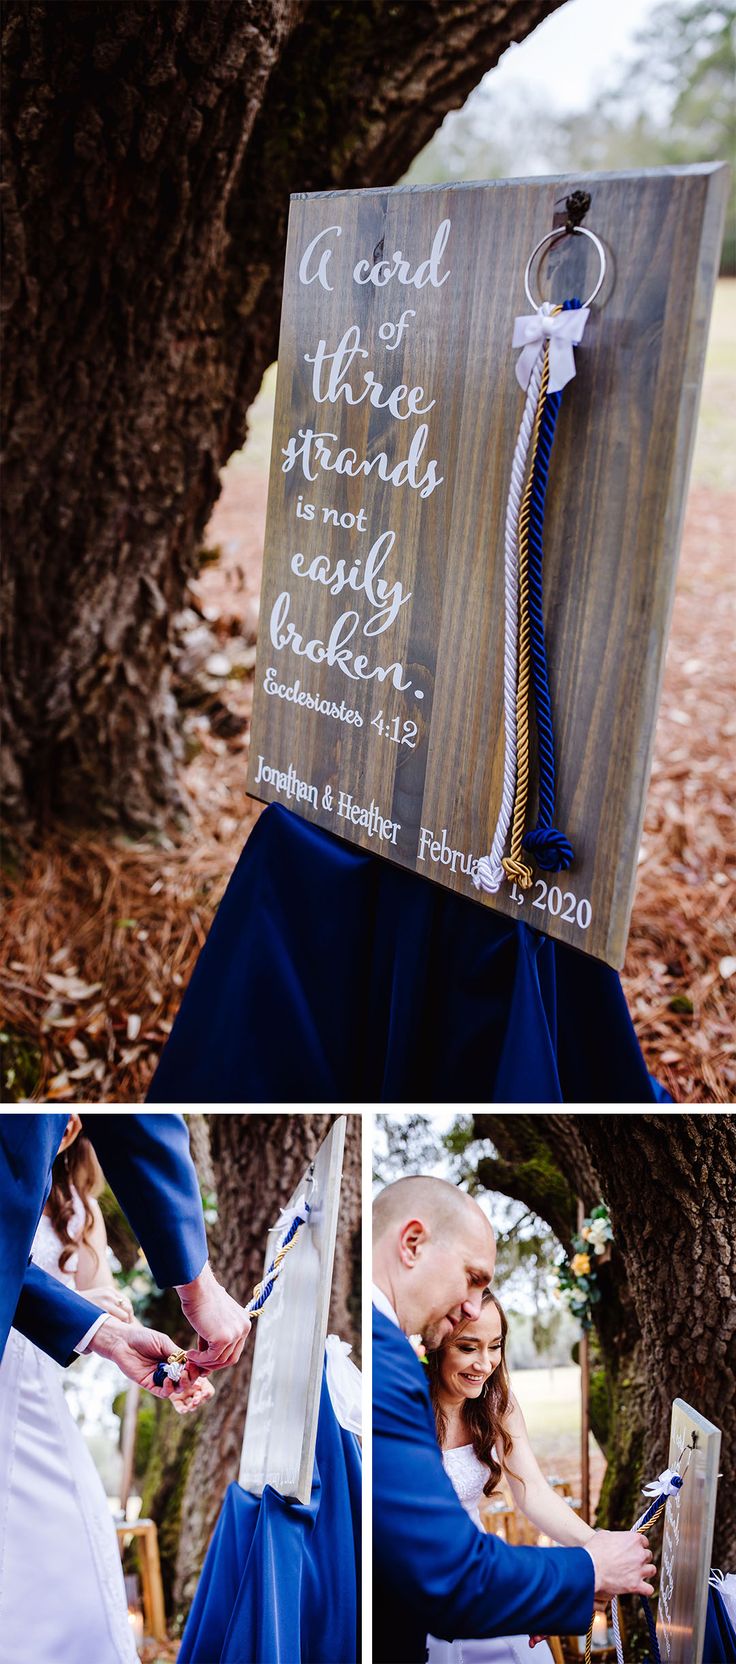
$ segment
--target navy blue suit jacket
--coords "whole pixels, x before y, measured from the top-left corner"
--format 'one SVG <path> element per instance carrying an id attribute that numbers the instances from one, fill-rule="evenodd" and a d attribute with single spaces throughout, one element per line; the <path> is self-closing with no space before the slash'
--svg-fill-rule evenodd
<path id="1" fill-rule="evenodd" d="M 443 1468 L 425 1374 L 403 1334 L 388 1318 L 373 1309 L 373 1414 L 374 1664 L 425 1664 L 427 1632 L 442 1639 L 488 1637 L 529 1633 L 585 1633 L 593 1613 L 594 1566 L 585 1549 L 512 1547 L 496 1536 L 479 1532 L 461 1505 Z"/>
<path id="2" fill-rule="evenodd" d="M 29 1262 L 30 1248 L 51 1186 L 51 1170 L 68 1117 L 67 1111 L 42 1114 L 11 1113 L 0 1117 L 0 1357 L 12 1325 L 64 1366 L 74 1360 L 74 1348 L 100 1313 L 98 1308 Z M 161 1288 L 186 1283 L 198 1275 L 207 1259 L 207 1244 L 197 1175 L 190 1155 L 187 1129 L 182 1116 L 128 1113 L 119 1115 L 84 1115 L 84 1133 L 90 1138 L 107 1179 L 146 1254 L 153 1276 Z"/>

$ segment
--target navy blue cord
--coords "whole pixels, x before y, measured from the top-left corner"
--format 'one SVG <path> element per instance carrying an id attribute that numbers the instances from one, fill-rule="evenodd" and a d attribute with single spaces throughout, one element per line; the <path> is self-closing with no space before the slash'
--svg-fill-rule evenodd
<path id="1" fill-rule="evenodd" d="M 273 1287 L 276 1279 L 275 1275 L 270 1276 L 273 1266 L 269 1270 L 269 1279 L 265 1282 L 258 1298 L 252 1304 L 249 1309 L 256 1313 L 261 1310 Z M 287 1248 L 300 1227 L 305 1221 L 305 1217 L 296 1215 L 279 1248 Z M 308 1203 L 305 1207 L 305 1215 L 311 1211 Z"/>
<path id="2" fill-rule="evenodd" d="M 543 871 L 555 872 L 568 870 L 574 859 L 574 852 L 568 838 L 555 827 L 555 755 L 553 723 L 544 631 L 542 574 L 544 513 L 551 452 L 562 394 L 558 391 L 547 395 L 542 412 L 533 473 L 529 508 L 528 579 L 531 664 L 535 703 L 539 758 L 538 813 L 536 826 L 524 836 L 524 847 Z M 563 310 L 579 309 L 581 302 L 575 298 L 564 301 Z"/>
<path id="3" fill-rule="evenodd" d="M 651 1664 L 661 1664 L 661 1656 L 656 1633 L 656 1627 L 651 1607 L 647 1596 L 641 1596 L 641 1602 L 645 1617 L 649 1636 L 649 1640 L 652 1650 L 652 1659 Z"/>

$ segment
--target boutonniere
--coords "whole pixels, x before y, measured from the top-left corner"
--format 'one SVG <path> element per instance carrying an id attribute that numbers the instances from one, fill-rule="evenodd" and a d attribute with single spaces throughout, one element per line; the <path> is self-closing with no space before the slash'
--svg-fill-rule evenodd
<path id="1" fill-rule="evenodd" d="M 412 1348 L 419 1362 L 428 1367 L 428 1361 L 425 1346 L 421 1334 L 414 1334 L 407 1337 Z"/>

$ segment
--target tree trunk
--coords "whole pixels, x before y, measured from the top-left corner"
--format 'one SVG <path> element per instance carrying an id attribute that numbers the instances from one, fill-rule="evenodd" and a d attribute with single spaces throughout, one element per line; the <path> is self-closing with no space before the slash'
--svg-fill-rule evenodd
<path id="1" fill-rule="evenodd" d="M 599 1506 L 598 1524 L 622 1528 L 632 1523 L 640 1504 L 640 1484 L 667 1465 L 671 1401 L 679 1395 L 721 1427 L 726 1453 L 736 1443 L 736 1397 L 734 1269 L 736 1262 L 736 1137 L 730 1116 L 671 1114 L 663 1115 L 600 1115 L 476 1116 L 475 1136 L 491 1138 L 500 1156 L 479 1162 L 478 1182 L 521 1199 L 547 1220 L 567 1250 L 572 1234 L 571 1197 L 579 1194 L 587 1208 L 603 1197 L 610 1208 L 615 1246 L 611 1263 L 600 1268 L 602 1301 L 594 1310 L 596 1333 L 606 1372 L 607 1471 Z M 730 1564 L 736 1552 L 736 1496 L 733 1485 L 722 1484 L 717 1507 L 714 1563 Z"/>
<path id="2" fill-rule="evenodd" d="M 336 1117 L 330 1114 L 281 1115 L 212 1115 L 208 1121 L 218 1212 L 211 1251 L 216 1274 L 234 1296 L 245 1303 L 262 1272 L 266 1235 Z M 185 1482 L 175 1493 L 175 1530 L 171 1531 L 171 1510 L 167 1510 L 167 1524 L 175 1549 L 174 1610 L 180 1614 L 188 1609 L 226 1488 L 237 1477 L 253 1352 L 249 1344 L 239 1366 L 216 1377 L 217 1396 L 197 1423 L 201 1432 L 188 1458 Z M 349 1114 L 329 1327 L 354 1346 L 354 1354 L 359 1360 L 360 1326 L 361 1117 Z"/>
<path id="3" fill-rule="evenodd" d="M 120 0 L 114 5 L 87 0 L 8 0 L 4 9 L 5 303 L 5 652 L 3 746 L 6 809 L 20 821 L 60 812 L 88 819 L 102 815 L 136 825 L 158 824 L 183 803 L 177 777 L 178 738 L 170 669 L 172 628 L 219 486 L 219 470 L 246 436 L 246 412 L 276 351 L 289 192 L 395 182 L 450 108 L 457 107 L 511 41 L 520 39 L 562 0 L 398 0 L 337 0 Z"/>
<path id="4" fill-rule="evenodd" d="M 722 1429 L 724 1477 L 719 1488 L 713 1564 L 731 1565 L 736 1555 L 736 1489 L 732 1482 L 732 1454 L 736 1446 L 736 1207 L 736 1130 L 730 1115 L 594 1115 L 582 1117 L 584 1142 L 600 1176 L 604 1196 L 610 1208 L 615 1239 L 624 1264 L 631 1303 L 640 1332 L 644 1365 L 640 1387 L 644 1427 L 642 1467 L 645 1478 L 653 1478 L 667 1463 L 671 1401 L 680 1395 Z"/>

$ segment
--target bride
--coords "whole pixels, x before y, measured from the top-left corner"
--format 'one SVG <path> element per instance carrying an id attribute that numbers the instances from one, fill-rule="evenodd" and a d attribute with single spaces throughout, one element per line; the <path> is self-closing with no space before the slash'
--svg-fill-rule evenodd
<path id="1" fill-rule="evenodd" d="M 31 1658 L 37 1664 L 134 1664 L 138 1656 L 128 1621 L 125 1589 L 116 1532 L 103 1487 L 81 1433 L 67 1406 L 62 1386 L 64 1370 L 13 1329 L 0 1364 L 0 1664 Z M 32 1246 L 32 1260 L 121 1321 L 132 1321 L 134 1311 L 126 1295 L 116 1289 L 109 1267 L 104 1221 L 95 1194 L 102 1181 L 91 1144 L 83 1136 L 80 1116 L 71 1115 L 53 1169 L 52 1188 Z M 201 1389 L 192 1407 L 211 1393 Z M 179 1413 L 189 1407 L 170 1400 Z"/>
<path id="2" fill-rule="evenodd" d="M 438 1349 L 427 1353 L 430 1391 L 444 1466 L 461 1502 L 478 1528 L 483 1529 L 479 1508 L 483 1498 L 491 1495 L 504 1476 L 517 1506 L 533 1524 L 561 1546 L 581 1546 L 594 1536 L 592 1528 L 579 1518 L 545 1480 L 531 1448 L 523 1414 L 511 1390 L 505 1360 L 505 1347 L 508 1325 L 502 1307 L 490 1290 L 485 1290 L 479 1319 L 461 1321 Z M 525 1636 L 490 1639 L 444 1641 L 428 1636 L 428 1664 L 522 1664 L 530 1659 L 530 1646 L 539 1644 Z M 552 1664 L 552 1655 L 545 1641 L 534 1654 L 535 1664 Z"/>

